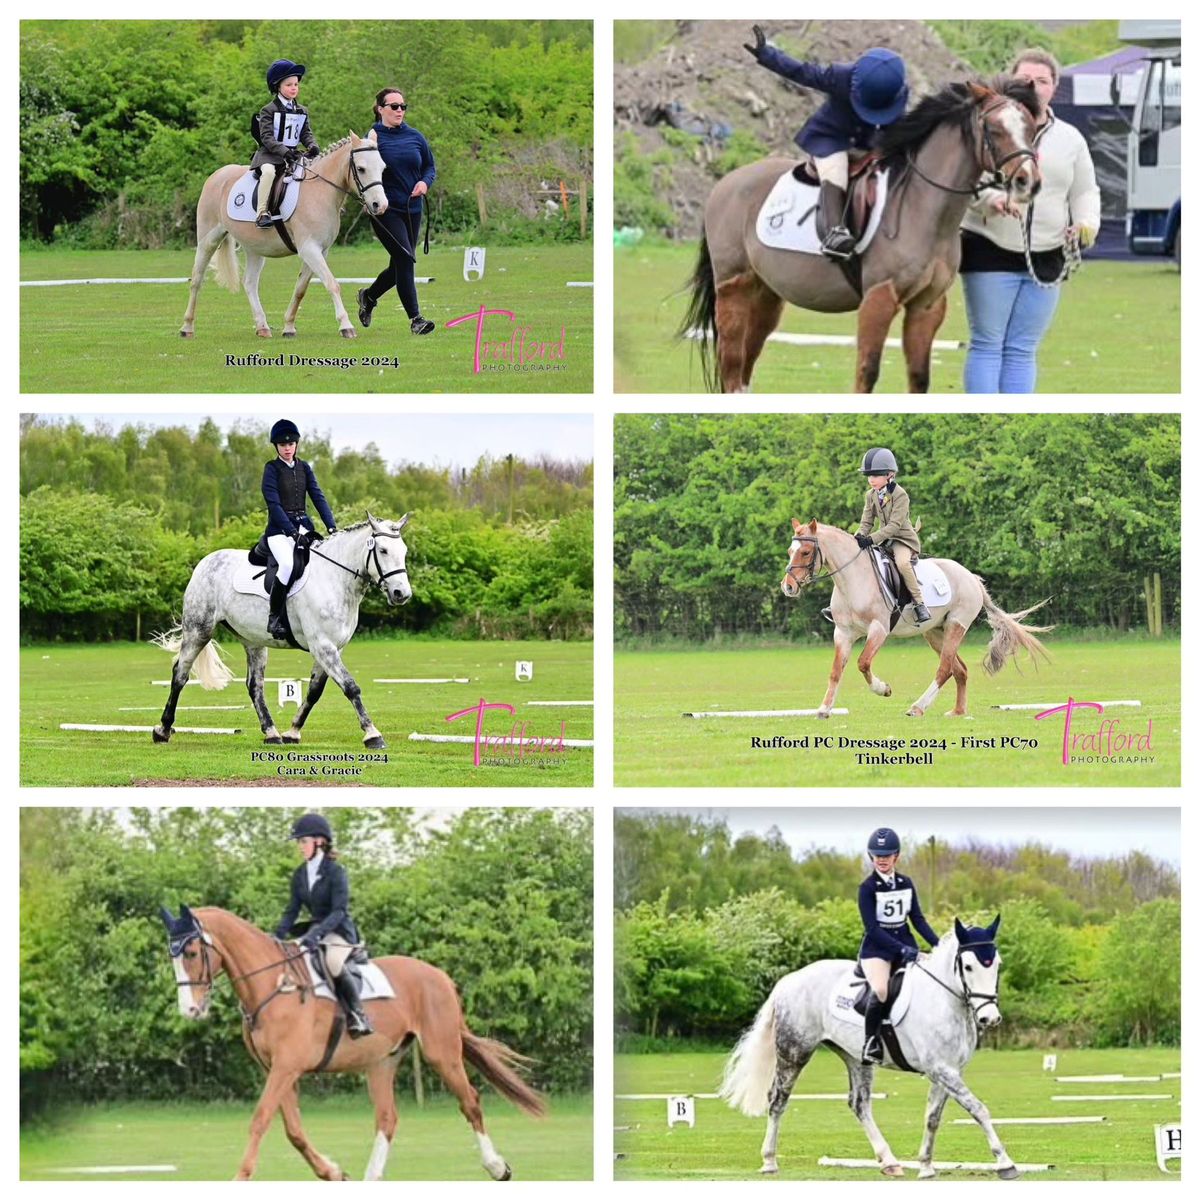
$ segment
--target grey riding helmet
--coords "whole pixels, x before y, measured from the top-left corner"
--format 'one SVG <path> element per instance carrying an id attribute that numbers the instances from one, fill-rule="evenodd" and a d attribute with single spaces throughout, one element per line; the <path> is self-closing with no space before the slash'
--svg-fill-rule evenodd
<path id="1" fill-rule="evenodd" d="M 872 448 L 867 451 L 862 460 L 861 473 L 866 476 L 893 473 L 898 472 L 898 465 L 894 455 L 890 449 L 882 448 Z"/>

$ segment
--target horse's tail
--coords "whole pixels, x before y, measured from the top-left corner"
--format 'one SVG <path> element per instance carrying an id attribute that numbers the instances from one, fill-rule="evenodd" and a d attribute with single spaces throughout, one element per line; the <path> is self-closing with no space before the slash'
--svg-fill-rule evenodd
<path id="1" fill-rule="evenodd" d="M 219 284 L 235 294 L 241 290 L 240 272 L 236 252 L 235 238 L 227 232 L 214 255 L 215 275 Z"/>
<path id="2" fill-rule="evenodd" d="M 473 1034 L 464 1024 L 461 1031 L 463 1056 L 482 1073 L 500 1093 L 522 1110 L 536 1117 L 544 1116 L 546 1109 L 544 1098 L 518 1074 L 517 1068 L 529 1065 L 533 1060 L 495 1040 Z"/>
<path id="3" fill-rule="evenodd" d="M 723 1079 L 718 1095 L 732 1107 L 749 1116 L 761 1116 L 767 1113 L 769 1091 L 776 1069 L 775 1027 L 776 1021 L 774 992 L 761 1007 L 752 1026 L 741 1035 L 725 1066 Z"/>
<path id="4" fill-rule="evenodd" d="M 1037 626 L 1022 624 L 1023 619 L 1049 602 L 1048 598 L 1024 610 L 1011 614 L 1004 612 L 993 602 L 982 580 L 976 576 L 983 595 L 983 603 L 987 621 L 994 632 L 983 663 L 985 671 L 992 676 L 998 672 L 1009 658 L 1015 659 L 1019 650 L 1024 649 L 1028 652 L 1036 667 L 1039 655 L 1049 663 L 1051 657 L 1035 635 L 1053 630 L 1055 626 Z"/>
<path id="5" fill-rule="evenodd" d="M 689 283 L 691 294 L 687 309 L 678 331 L 678 336 L 698 338 L 700 345 L 701 368 L 706 387 L 711 391 L 720 391 L 720 386 L 716 318 L 716 292 L 714 271 L 706 237 L 701 237 L 698 259 Z"/>
<path id="6" fill-rule="evenodd" d="M 196 658 L 191 669 L 205 690 L 222 690 L 236 677 L 223 660 L 216 643 L 210 640 Z M 176 624 L 170 629 L 156 635 L 151 639 L 154 644 L 167 652 L 177 656 L 182 646 L 182 625 Z"/>

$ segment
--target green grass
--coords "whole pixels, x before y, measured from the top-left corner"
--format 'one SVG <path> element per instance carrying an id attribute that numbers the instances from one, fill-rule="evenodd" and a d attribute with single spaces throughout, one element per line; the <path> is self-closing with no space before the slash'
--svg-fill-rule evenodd
<path id="1" fill-rule="evenodd" d="M 483 732 L 499 737 L 524 720 L 527 737 L 558 734 L 560 720 L 565 722 L 565 738 L 590 739 L 593 727 L 593 709 L 525 707 L 533 699 L 589 699 L 592 695 L 592 644 L 551 642 L 453 642 L 415 639 L 351 641 L 343 658 L 362 688 L 365 707 L 387 740 L 387 763 L 366 762 L 361 777 L 315 776 L 322 786 L 349 783 L 386 786 L 591 786 L 593 757 L 591 749 L 570 749 L 517 765 L 473 764 L 473 745 L 409 742 L 409 732 L 474 735 L 473 716 L 448 724 L 445 717 L 480 701 L 514 704 L 518 713 L 488 712 Z M 244 731 L 240 737 L 176 734 L 168 745 L 153 745 L 149 733 L 97 733 L 59 730 L 59 723 L 156 725 L 169 690 L 149 683 L 169 676 L 171 657 L 152 646 L 127 643 L 101 646 L 34 646 L 21 649 L 21 783 L 28 786 L 126 785 L 145 781 L 286 783 L 275 762 L 252 762 L 253 752 L 288 753 L 290 747 L 265 747 L 241 677 L 246 659 L 239 644 L 226 646 L 226 659 L 238 678 L 223 691 L 207 692 L 196 684 L 184 688 L 179 706 L 245 704 L 238 712 L 177 712 L 176 726 L 235 727 Z M 305 725 L 300 752 L 362 753 L 361 731 L 351 705 L 331 683 Z M 270 651 L 266 675 L 308 680 L 312 659 L 299 651 Z M 416 678 L 469 676 L 469 685 L 386 685 L 372 683 L 373 678 Z M 282 730 L 296 709 L 277 710 L 277 685 L 268 683 L 267 698 Z M 515 661 L 533 660 L 534 680 L 515 683 Z M 151 712 L 118 712 L 122 706 L 155 706 Z"/>
<path id="2" fill-rule="evenodd" d="M 1179 270 L 1163 259 L 1136 263 L 1089 261 L 1063 290 L 1060 305 L 1039 353 L 1039 393 L 1175 393 L 1181 388 L 1181 310 Z M 674 338 L 686 308 L 685 285 L 696 261 L 697 243 L 678 245 L 646 244 L 614 252 L 616 310 L 621 316 L 614 329 L 614 387 L 617 392 L 704 392 L 697 346 Z M 753 390 L 765 393 L 839 393 L 853 390 L 854 347 L 767 344 L 753 377 Z M 854 335 L 856 314 L 818 314 L 787 306 L 779 329 L 794 333 Z M 961 394 L 964 351 L 935 351 L 931 391 Z M 939 339 L 966 341 L 968 333 L 960 280 L 955 283 Z M 907 391 L 902 351 L 885 350 L 878 392 Z M 899 337 L 901 321 L 895 321 L 891 334 Z"/>
<path id="3" fill-rule="evenodd" d="M 180 1104 L 125 1103 L 80 1107 L 59 1115 L 54 1123 L 21 1130 L 20 1177 L 27 1180 L 82 1180 L 89 1179 L 170 1181 L 232 1179 L 245 1148 L 253 1101 L 240 1103 Z M 490 1091 L 483 1092 L 485 1125 L 499 1153 L 511 1163 L 515 1180 L 591 1180 L 593 1173 L 591 1097 L 552 1097 L 547 1118 L 539 1121 L 525 1116 Z M 400 1120 L 384 1178 L 390 1180 L 488 1180 L 480 1162 L 473 1133 L 450 1099 L 438 1097 L 419 1109 L 406 1097 L 399 1097 Z M 320 1152 L 335 1159 L 352 1178 L 362 1179 L 374 1140 L 373 1111 L 363 1087 L 361 1095 L 315 1098 L 301 1094 L 301 1113 L 307 1135 Z M 278 1116 L 264 1138 L 256 1180 L 310 1180 L 315 1176 L 287 1141 Z M 70 1171 L 70 1167 L 169 1165 L 177 1168 L 168 1174 L 130 1173 L 92 1175 Z"/>
<path id="4" fill-rule="evenodd" d="M 968 640 L 963 655 L 969 669 L 967 720 L 944 718 L 954 702 L 954 684 L 949 682 L 923 719 L 907 718 L 905 712 L 932 680 L 937 659 L 923 641 L 888 641 L 875 659 L 875 673 L 893 687 L 891 698 L 871 694 L 850 660 L 835 705 L 849 709 L 849 716 L 699 720 L 681 719 L 683 711 L 816 708 L 823 698 L 833 654 L 831 641 L 812 646 L 646 651 L 618 650 L 615 657 L 615 782 L 625 786 L 1044 786 L 1178 786 L 1180 781 L 1180 644 L 1175 640 L 1073 643 L 1045 638 L 1052 661 L 1035 670 L 1022 660 L 1020 674 L 1010 663 L 991 678 L 980 667 L 986 640 L 981 634 Z M 1063 719 L 1035 720 L 1033 711 L 998 712 L 991 705 L 1067 699 L 1139 699 L 1143 707 L 1111 709 L 1106 715 L 1122 722 L 1118 729 L 1143 732 L 1152 720 L 1151 764 L 1062 764 Z M 750 739 L 774 737 L 946 738 L 947 750 L 934 749 L 933 766 L 859 765 L 852 748 L 754 748 Z M 976 738 L 1012 736 L 1038 739 L 1037 749 L 961 748 L 956 743 L 964 735 Z M 1076 714 L 1073 732 L 1096 729 L 1100 718 Z"/>
<path id="5" fill-rule="evenodd" d="M 21 289 L 21 390 L 27 392 L 94 392 L 379 393 L 400 392 L 583 393 L 592 390 L 594 341 L 592 288 L 566 288 L 566 282 L 593 279 L 592 245 L 488 247 L 485 280 L 468 284 L 462 277 L 463 249 L 439 248 L 419 257 L 417 275 L 435 277 L 436 283 L 418 286 L 422 312 L 440 326 L 433 334 L 414 338 L 394 290 L 377 308 L 370 329 L 359 329 L 354 297 L 361 284 L 343 284 L 343 299 L 359 336 L 351 341 L 340 336 L 329 298 L 318 282 L 311 285 L 299 313 L 296 338 L 282 339 L 283 316 L 298 274 L 298 259 L 271 260 L 265 266 L 259 292 L 275 337 L 257 338 L 245 293 L 226 292 L 210 273 L 199 296 L 194 340 L 178 337 L 189 290 L 186 284 L 99 285 Z M 57 250 L 22 252 L 21 279 L 108 278 L 187 278 L 194 254 L 185 250 L 98 252 Z M 564 370 L 473 371 L 474 325 L 444 329 L 444 322 L 475 311 L 483 304 L 516 313 L 520 327 L 499 316 L 487 318 L 484 340 L 508 339 L 512 328 L 527 327 L 526 343 L 564 340 Z M 399 367 L 226 366 L 225 355 L 252 355 L 338 358 L 399 357 Z M 380 247 L 335 247 L 330 255 L 331 268 L 338 277 L 374 277 L 384 264 Z"/>
<path id="6" fill-rule="evenodd" d="M 1179 1119 L 1180 1080 L 1168 1080 L 1158 1084 L 1056 1084 L 1052 1073 L 1041 1071 L 1042 1050 L 984 1050 L 977 1054 L 966 1069 L 965 1080 L 994 1117 L 1103 1115 L 1104 1124 L 1061 1126 L 1002 1126 L 997 1130 L 1015 1162 L 1054 1164 L 1054 1171 L 1024 1176 L 1031 1180 L 1163 1180 L 1155 1160 L 1153 1125 Z M 615 1132 L 616 1179 L 757 1180 L 765 1118 L 747 1118 L 718 1100 L 696 1099 L 696 1127 L 666 1125 L 666 1101 L 615 1101 L 615 1125 L 633 1127 Z M 875 1171 L 818 1167 L 818 1157 L 872 1158 L 869 1143 L 848 1107 L 840 1101 L 795 1101 L 782 1119 L 778 1150 L 781 1180 L 868 1180 L 879 1177 Z M 722 1054 L 682 1054 L 615 1057 L 616 1094 L 715 1092 L 722 1077 Z M 921 1141 L 926 1082 L 918 1076 L 888 1070 L 877 1073 L 875 1089 L 889 1096 L 873 1104 L 877 1123 L 899 1159 L 915 1159 Z M 1058 1050 L 1057 1074 L 1154 1074 L 1181 1069 L 1178 1049 Z M 934 1160 L 985 1162 L 992 1158 L 980 1128 L 950 1123 L 967 1115 L 950 1100 L 935 1145 Z M 795 1093 L 844 1092 L 846 1069 L 832 1053 L 821 1048 L 798 1079 Z M 1171 1093 L 1172 1101 L 1084 1104 L 1052 1103 L 1050 1095 L 1071 1093 Z M 941 1179 L 980 1178 L 946 1171 Z"/>

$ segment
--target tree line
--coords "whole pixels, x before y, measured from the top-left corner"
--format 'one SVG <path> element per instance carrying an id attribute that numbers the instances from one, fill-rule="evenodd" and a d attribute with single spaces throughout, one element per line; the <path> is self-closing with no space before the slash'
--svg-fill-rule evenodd
<path id="1" fill-rule="evenodd" d="M 266 425 L 247 420 L 225 433 L 209 418 L 194 432 L 184 427 L 86 430 L 81 424 L 25 416 L 21 428 L 20 607 L 24 640 L 137 639 L 176 613 L 195 562 L 216 549 L 254 546 L 267 520 L 260 489 L 263 465 L 271 455 Z M 334 452 L 327 433 L 306 433 L 303 448 L 340 523 L 413 513 L 407 536 L 414 601 L 396 611 L 370 593 L 364 602 L 359 629 L 399 629 L 459 637 L 590 637 L 592 626 L 592 463 L 537 459 L 482 457 L 472 468 L 455 470 L 408 462 L 390 468 L 375 445 Z"/>
<path id="2" fill-rule="evenodd" d="M 666 1038 L 730 1039 L 748 1022 L 781 976 L 820 959 L 856 957 L 863 931 L 855 896 L 867 869 L 861 857 L 817 849 L 795 858 L 777 830 L 733 837 L 725 823 L 680 814 L 617 814 L 615 830 L 615 1004 L 618 1038 L 629 1046 L 661 1046 Z M 1181 910 L 1178 872 L 1138 852 L 1107 858 L 1076 858 L 1031 842 L 1017 848 L 929 841 L 906 850 L 901 866 L 917 885 L 927 917 L 939 935 L 952 927 L 953 916 L 980 923 L 1002 913 L 1001 1041 L 1011 1045 L 1052 1043 L 1067 1045 L 1179 1044 L 1181 1025 Z"/>
<path id="3" fill-rule="evenodd" d="M 255 147 L 249 132 L 251 116 L 268 100 L 264 74 L 271 61 L 286 57 L 307 67 L 300 94 L 322 147 L 373 124 L 373 95 L 384 86 L 404 91 L 410 123 L 427 137 L 437 162 L 439 179 L 429 198 L 441 230 L 470 234 L 479 220 L 476 187 L 491 192 L 489 237 L 521 240 L 578 239 L 579 222 L 534 220 L 516 194 L 535 190 L 542 179 L 591 177 L 592 111 L 592 38 L 590 21 L 355 21 L 282 19 L 267 21 L 22 21 L 19 106 L 21 234 L 94 249 L 183 245 L 194 240 L 194 212 L 203 182 L 218 166 L 249 161 Z M 372 237 L 360 221 L 359 237 Z"/>
<path id="4" fill-rule="evenodd" d="M 261 1073 L 243 1048 L 239 1008 L 226 982 L 218 982 L 209 1021 L 182 1020 L 158 906 L 220 906 L 272 931 L 288 902 L 290 875 L 300 861 L 286 835 L 299 809 L 133 809 L 25 808 L 20 817 L 20 1074 L 24 1117 L 54 1103 L 98 1100 L 251 1097 L 261 1089 Z M 476 1032 L 500 1039 L 535 1060 L 533 1081 L 551 1092 L 587 1089 L 591 1083 L 592 1015 L 592 844 L 590 811 L 469 808 L 430 826 L 408 809 L 337 809 L 327 812 L 350 877 L 352 912 L 372 954 L 417 956 L 448 972 L 460 991 L 467 1021 Z M 320 1076 L 316 1087 L 359 1089 L 361 1081 Z M 441 1084 L 426 1070 L 425 1087 Z"/>
<path id="5" fill-rule="evenodd" d="M 1143 580 L 1156 572 L 1161 577 L 1165 626 L 1178 629 L 1180 610 L 1180 420 L 1175 414 L 1042 413 L 1038 414 L 631 414 L 617 415 L 614 430 L 614 584 L 618 638 L 710 640 L 732 635 L 807 639 L 829 599 L 829 584 L 813 586 L 791 601 L 780 593 L 793 517 L 854 530 L 861 514 L 865 482 L 858 469 L 867 448 L 886 445 L 895 452 L 926 556 L 952 558 L 983 577 L 997 603 L 1010 609 L 1050 597 L 1045 613 L 1058 626 L 1101 627 L 1124 632 L 1145 622 Z"/>

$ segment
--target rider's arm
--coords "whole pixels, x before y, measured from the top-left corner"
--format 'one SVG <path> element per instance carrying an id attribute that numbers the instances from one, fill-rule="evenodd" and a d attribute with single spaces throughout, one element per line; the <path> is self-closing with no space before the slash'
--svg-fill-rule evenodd
<path id="1" fill-rule="evenodd" d="M 796 60 L 775 47 L 767 44 L 758 55 L 758 62 L 765 67 L 797 84 L 825 92 L 831 92 L 837 87 L 837 74 L 832 66 L 821 66 Z"/>
<path id="2" fill-rule="evenodd" d="M 436 178 L 436 169 L 432 153 L 427 141 L 422 134 L 421 141 L 421 173 L 420 178 L 430 189 Z"/>
<path id="3" fill-rule="evenodd" d="M 318 483 L 310 465 L 306 463 L 305 468 L 308 494 L 310 495 L 319 514 L 328 531 L 332 533 L 337 527 L 330 507 Z"/>
<path id="4" fill-rule="evenodd" d="M 870 535 L 875 522 L 875 515 L 874 496 L 869 494 L 866 498 L 860 525 L 858 533 L 866 536 Z"/>
<path id="5" fill-rule="evenodd" d="M 319 146 L 312 130 L 311 119 L 306 117 L 301 133 L 300 138 L 301 143 L 309 153 L 310 155 L 314 157 L 320 153 Z"/>
<path id="6" fill-rule="evenodd" d="M 268 463 L 265 467 L 261 486 L 264 499 L 267 505 L 269 515 L 272 523 L 282 528 L 284 532 L 290 536 L 294 536 L 296 529 L 294 524 L 282 506 L 278 493 L 275 469 L 272 463 Z"/>
<path id="7" fill-rule="evenodd" d="M 909 917 L 911 925 L 924 939 L 932 947 L 937 947 L 939 939 L 925 917 L 920 905 L 915 886 L 912 886 L 912 902 Z"/>
<path id="8" fill-rule="evenodd" d="M 277 110 L 273 103 L 265 106 L 260 111 L 258 117 L 258 130 L 260 144 L 264 150 L 273 155 L 285 158 L 290 150 L 275 136 L 274 117 Z"/>

